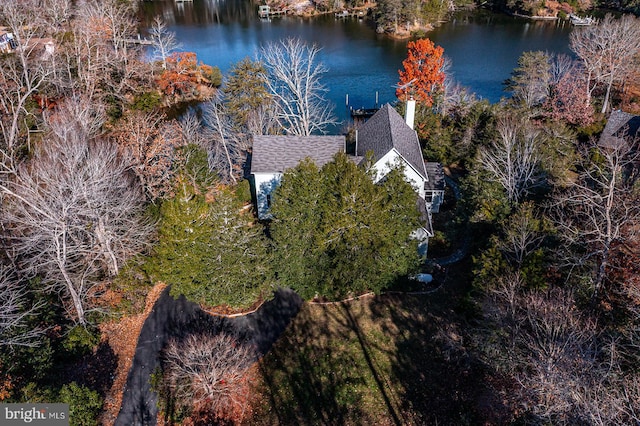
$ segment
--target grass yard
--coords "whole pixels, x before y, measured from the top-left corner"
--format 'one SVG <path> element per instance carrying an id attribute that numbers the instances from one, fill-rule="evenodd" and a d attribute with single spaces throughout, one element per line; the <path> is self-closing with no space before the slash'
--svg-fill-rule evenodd
<path id="1" fill-rule="evenodd" d="M 366 297 L 355 301 L 329 305 L 305 304 L 299 314 L 272 349 L 256 367 L 252 409 L 243 423 L 249 425 L 334 425 L 355 425 L 495 424 L 503 422 L 498 413 L 504 413 L 503 398 L 493 394 L 487 383 L 491 378 L 482 365 L 469 355 L 456 320 L 461 316 L 448 307 L 456 302 L 440 303 L 448 297 L 444 292 L 438 295 Z"/>

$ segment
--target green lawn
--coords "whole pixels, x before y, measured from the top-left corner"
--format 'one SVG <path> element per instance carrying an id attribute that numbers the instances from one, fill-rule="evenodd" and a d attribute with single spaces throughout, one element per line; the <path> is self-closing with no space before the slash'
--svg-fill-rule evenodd
<path id="1" fill-rule="evenodd" d="M 445 306 L 455 302 L 442 303 L 448 296 L 444 293 L 430 296 L 379 296 L 346 303 L 327 305 L 305 304 L 297 317 L 259 365 L 253 398 L 252 411 L 244 423 L 248 425 L 303 425 L 324 424 L 339 425 L 362 424 L 366 425 L 405 424 L 476 424 L 501 422 L 495 416 L 501 411 L 499 401 L 486 384 L 487 374 L 482 366 L 470 356 L 456 322 L 457 314 Z"/>

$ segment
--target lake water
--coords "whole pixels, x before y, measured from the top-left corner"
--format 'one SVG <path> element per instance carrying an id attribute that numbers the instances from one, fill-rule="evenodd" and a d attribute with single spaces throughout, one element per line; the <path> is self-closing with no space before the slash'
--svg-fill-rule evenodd
<path id="1" fill-rule="evenodd" d="M 257 17 L 257 5 L 249 0 L 195 0 L 188 2 L 165 1 L 143 2 L 142 15 L 143 24 L 149 25 L 154 16 L 162 15 L 170 30 L 175 32 L 183 50 L 195 52 L 200 60 L 207 64 L 218 66 L 224 74 L 235 63 L 248 56 L 253 58 L 260 47 L 267 43 L 290 37 L 298 37 L 310 43 L 315 43 L 322 48 L 320 59 L 330 69 L 322 80 L 329 90 L 328 98 L 336 107 L 336 113 L 341 120 L 347 117 L 345 98 L 349 94 L 349 103 L 354 108 L 374 106 L 377 91 L 380 103 L 394 101 L 399 68 L 406 55 L 406 40 L 397 41 L 376 33 L 365 20 L 351 19 L 337 19 L 330 15 L 309 19 L 292 17 L 274 18 L 267 22 Z M 452 61 L 451 73 L 454 79 L 480 97 L 496 103 L 504 95 L 503 83 L 509 76 L 522 52 L 532 50 L 542 50 L 550 52 L 569 53 L 568 42 L 571 26 L 567 23 L 532 21 L 479 11 L 458 14 L 449 22 L 428 33 L 430 40 L 444 48 L 445 53 Z"/>

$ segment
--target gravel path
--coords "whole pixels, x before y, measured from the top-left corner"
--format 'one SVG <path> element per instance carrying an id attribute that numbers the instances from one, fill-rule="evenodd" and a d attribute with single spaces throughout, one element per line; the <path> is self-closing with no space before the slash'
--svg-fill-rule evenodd
<path id="1" fill-rule="evenodd" d="M 157 394 L 151 390 L 150 381 L 151 374 L 160 366 L 160 353 L 165 344 L 173 337 L 181 337 L 187 334 L 205 330 L 214 332 L 229 331 L 252 340 L 260 355 L 264 355 L 284 330 L 291 320 L 298 312 L 303 302 L 292 290 L 282 289 L 275 292 L 273 300 L 266 302 L 256 311 L 245 316 L 230 318 L 210 315 L 201 310 L 197 304 L 188 301 L 183 297 L 174 300 L 169 294 L 169 289 L 165 289 L 142 327 L 131 369 L 128 375 L 120 411 L 115 422 L 115 426 L 140 426 L 155 425 L 158 412 Z"/>

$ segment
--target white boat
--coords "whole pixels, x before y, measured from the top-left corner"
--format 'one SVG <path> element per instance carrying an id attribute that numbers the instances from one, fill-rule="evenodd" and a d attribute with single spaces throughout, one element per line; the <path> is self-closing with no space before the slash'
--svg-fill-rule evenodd
<path id="1" fill-rule="evenodd" d="M 573 25 L 580 26 L 587 26 L 596 23 L 596 19 L 590 16 L 584 17 L 579 17 L 575 15 L 571 14 L 569 16 L 570 21 Z"/>

